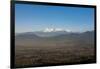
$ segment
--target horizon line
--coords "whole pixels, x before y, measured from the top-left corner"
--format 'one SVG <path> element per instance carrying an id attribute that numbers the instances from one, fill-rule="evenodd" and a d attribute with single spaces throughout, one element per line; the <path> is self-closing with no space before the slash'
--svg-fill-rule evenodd
<path id="1" fill-rule="evenodd" d="M 41 32 L 48 33 L 46 32 L 45 32 L 41 30 L 37 31 L 32 31 L 20 32 L 15 32 L 15 34 L 20 33 L 26 33 L 37 32 Z M 88 30 L 86 31 L 70 31 L 70 33 L 82 33 L 90 31 L 95 31 L 93 30 Z M 53 32 L 62 32 L 60 31 L 50 31 Z M 65 32 L 67 32 L 66 30 Z M 49 33 L 51 32 L 47 32 Z"/>

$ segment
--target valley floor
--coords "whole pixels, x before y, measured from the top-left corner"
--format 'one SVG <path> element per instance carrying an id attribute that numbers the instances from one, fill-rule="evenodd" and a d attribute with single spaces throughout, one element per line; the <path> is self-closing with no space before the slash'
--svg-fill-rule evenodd
<path id="1" fill-rule="evenodd" d="M 71 44 L 73 43 L 67 44 L 49 44 L 45 42 L 46 43 L 38 44 L 40 43 L 36 44 L 39 46 L 29 46 L 23 45 L 25 46 L 17 45 L 16 44 L 15 53 L 15 67 L 19 67 L 18 68 L 22 67 L 39 66 L 52 65 L 67 64 L 75 64 L 88 63 L 92 63 L 96 62 L 95 55 L 95 48 L 93 44 L 77 43 Z M 48 45 L 50 46 L 47 46 Z"/>

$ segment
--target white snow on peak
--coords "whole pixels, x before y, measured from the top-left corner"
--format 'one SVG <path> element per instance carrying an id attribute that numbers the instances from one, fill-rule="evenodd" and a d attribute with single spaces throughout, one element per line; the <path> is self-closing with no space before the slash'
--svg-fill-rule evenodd
<path id="1" fill-rule="evenodd" d="M 52 32 L 56 30 L 53 28 L 47 28 L 42 31 L 44 32 Z"/>
<path id="2" fill-rule="evenodd" d="M 71 31 L 67 29 L 66 31 L 66 29 L 56 28 L 47 28 L 42 31 L 44 32 L 55 32 L 60 31 L 71 32 Z"/>

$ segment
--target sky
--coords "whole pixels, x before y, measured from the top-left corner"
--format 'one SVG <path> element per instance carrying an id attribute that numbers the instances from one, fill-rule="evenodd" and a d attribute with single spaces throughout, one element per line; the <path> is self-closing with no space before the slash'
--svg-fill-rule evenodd
<path id="1" fill-rule="evenodd" d="M 27 32 L 31 32 L 43 30 L 46 28 L 56 28 L 65 29 L 69 30 L 73 32 L 82 32 L 94 30 L 94 8 L 86 8 L 74 7 L 70 7 L 54 6 L 42 5 L 38 5 L 22 4 L 16 4 L 15 7 L 15 32 L 18 33 Z"/>

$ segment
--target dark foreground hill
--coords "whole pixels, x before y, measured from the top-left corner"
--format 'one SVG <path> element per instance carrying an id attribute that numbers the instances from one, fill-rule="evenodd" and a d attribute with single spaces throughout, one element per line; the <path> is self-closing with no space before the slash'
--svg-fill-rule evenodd
<path id="1" fill-rule="evenodd" d="M 25 33 L 19 34 L 15 36 L 15 65 L 17 67 L 36 66 L 52 65 L 67 64 L 71 64 L 88 63 L 93 63 L 97 60 L 95 58 L 95 54 L 94 37 L 94 31 L 86 31 L 88 32 L 80 33 L 70 33 L 58 35 L 50 37 L 41 37 L 33 33 Z"/>

